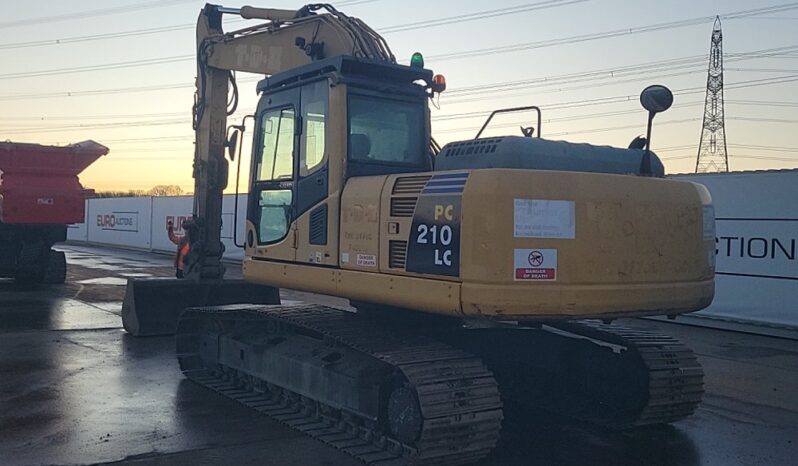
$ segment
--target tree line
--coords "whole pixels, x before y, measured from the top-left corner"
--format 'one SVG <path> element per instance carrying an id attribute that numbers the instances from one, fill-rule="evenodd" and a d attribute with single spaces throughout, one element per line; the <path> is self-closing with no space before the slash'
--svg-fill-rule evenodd
<path id="1" fill-rule="evenodd" d="M 162 196 L 174 196 L 192 194 L 183 191 L 182 188 L 176 185 L 158 185 L 148 190 L 107 191 L 96 191 L 92 197 L 97 198 L 131 197 Z"/>

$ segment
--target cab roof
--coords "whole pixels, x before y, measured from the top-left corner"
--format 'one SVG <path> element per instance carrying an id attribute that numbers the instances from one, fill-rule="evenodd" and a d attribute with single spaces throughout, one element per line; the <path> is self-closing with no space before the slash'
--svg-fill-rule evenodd
<path id="1" fill-rule="evenodd" d="M 370 59 L 359 58 L 351 56 L 341 55 L 321 60 L 268 77 L 260 81 L 257 86 L 258 93 L 307 80 L 325 74 L 338 74 L 343 79 L 352 78 L 360 80 L 367 80 L 400 84 L 411 84 L 416 81 L 421 80 L 431 84 L 433 74 L 431 70 Z"/>

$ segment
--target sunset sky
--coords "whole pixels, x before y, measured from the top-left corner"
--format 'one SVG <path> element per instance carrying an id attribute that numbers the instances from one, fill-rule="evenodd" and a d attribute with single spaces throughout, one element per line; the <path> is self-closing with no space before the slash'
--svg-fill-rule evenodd
<path id="1" fill-rule="evenodd" d="M 401 62 L 406 62 L 415 50 L 424 53 L 427 67 L 445 75 L 449 86 L 433 113 L 433 136 L 441 143 L 473 137 L 490 109 L 534 104 L 543 107 L 543 137 L 624 146 L 645 130 L 646 117 L 636 97 L 650 83 L 666 84 L 675 92 L 674 108 L 656 118 L 652 146 L 662 158 L 669 173 L 692 172 L 701 129 L 708 48 L 715 14 L 721 15 L 724 33 L 726 124 L 731 170 L 798 168 L 798 2 L 722 0 L 575 0 L 497 1 L 343 0 L 333 4 L 347 14 L 361 18 L 384 36 Z M 60 144 L 92 139 L 110 147 L 111 152 L 82 175 L 84 185 L 100 190 L 148 189 L 159 184 L 175 184 L 192 191 L 193 134 L 191 127 L 195 52 L 194 25 L 203 0 L 183 0 L 44 0 L 4 4 L 0 27 L 0 140 Z M 255 76 L 239 75 L 242 103 L 230 122 L 236 123 L 256 106 Z M 515 134 L 526 116 L 513 115 L 497 121 L 501 132 Z M 304 3 L 272 0 L 255 6 L 298 9 Z M 241 28 L 248 22 L 229 18 L 226 30 Z M 224 6 L 239 6 L 249 3 L 234 0 Z"/>

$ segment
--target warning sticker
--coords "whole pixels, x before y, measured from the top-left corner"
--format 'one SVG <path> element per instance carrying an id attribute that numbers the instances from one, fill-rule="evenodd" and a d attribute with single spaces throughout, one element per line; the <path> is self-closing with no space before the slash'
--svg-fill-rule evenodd
<path id="1" fill-rule="evenodd" d="M 517 281 L 550 280 L 556 280 L 557 272 L 557 249 L 514 249 L 514 279 Z"/>
<path id="2" fill-rule="evenodd" d="M 357 257 L 356 263 L 358 266 L 373 267 L 377 267 L 376 257 L 375 255 L 363 254 L 358 254 Z"/>
<path id="3" fill-rule="evenodd" d="M 514 237 L 519 238 L 542 238 L 575 239 L 575 201 L 557 200 L 514 199 Z"/>

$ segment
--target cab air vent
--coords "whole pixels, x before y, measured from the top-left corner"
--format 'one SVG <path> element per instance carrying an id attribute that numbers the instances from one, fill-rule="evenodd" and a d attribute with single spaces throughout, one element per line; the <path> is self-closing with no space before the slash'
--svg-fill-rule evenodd
<path id="1" fill-rule="evenodd" d="M 501 142 L 503 138 L 487 138 L 482 139 L 456 142 L 450 143 L 445 146 L 439 156 L 445 157 L 449 157 L 465 155 L 469 155 L 490 154 L 495 152 L 499 143 Z"/>
<path id="2" fill-rule="evenodd" d="M 310 215 L 309 236 L 309 243 L 313 245 L 327 245 L 327 216 L 328 211 L 327 204 L 325 204 L 313 210 Z"/>
<path id="3" fill-rule="evenodd" d="M 407 245 L 407 241 L 389 241 L 389 267 L 397 269 L 405 269 Z"/>
<path id="4" fill-rule="evenodd" d="M 396 180 L 393 187 L 392 194 L 402 194 L 417 195 L 422 191 L 430 177 L 429 175 L 421 175 L 419 176 L 411 176 L 401 177 Z"/>
<path id="5" fill-rule="evenodd" d="M 390 210 L 390 216 L 395 217 L 412 217 L 418 200 L 416 197 L 395 197 L 391 199 Z"/>

